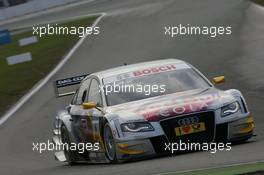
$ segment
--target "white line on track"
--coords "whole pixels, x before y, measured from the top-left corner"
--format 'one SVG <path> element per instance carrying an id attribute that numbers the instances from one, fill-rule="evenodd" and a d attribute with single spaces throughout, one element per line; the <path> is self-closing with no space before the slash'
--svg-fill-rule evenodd
<path id="1" fill-rule="evenodd" d="M 0 118 L 0 125 L 1 125 L 5 122 L 21 107 L 37 92 L 56 74 L 64 65 L 72 56 L 75 52 L 81 45 L 85 40 L 88 35 L 87 33 L 85 36 L 80 39 L 68 53 L 52 71 L 42 80 L 25 95 L 10 109 L 1 117 Z M 98 26 L 97 25 L 103 17 L 107 15 L 106 13 L 97 13 L 95 14 L 90 14 L 86 16 L 89 16 L 100 15 L 93 24 L 92 27 Z"/>

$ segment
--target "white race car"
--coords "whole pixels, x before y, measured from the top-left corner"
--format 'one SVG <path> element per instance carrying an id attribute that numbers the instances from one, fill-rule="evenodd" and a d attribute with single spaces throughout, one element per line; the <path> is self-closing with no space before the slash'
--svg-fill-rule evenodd
<path id="1" fill-rule="evenodd" d="M 55 82 L 57 96 L 63 96 L 74 94 L 72 101 L 65 110 L 59 111 L 55 119 L 55 125 L 53 141 L 57 144 L 75 145 L 88 144 L 87 149 L 81 153 L 68 147 L 67 148 L 55 153 L 57 159 L 61 161 L 68 161 L 70 164 L 83 161 L 94 162 L 120 162 L 137 158 L 142 158 L 168 152 L 165 148 L 166 144 L 171 143 L 187 142 L 200 143 L 246 141 L 253 135 L 254 121 L 247 107 L 245 100 L 240 91 L 233 89 L 222 91 L 213 86 L 224 81 L 224 76 L 217 77 L 213 79 L 213 84 L 195 68 L 189 64 L 183 61 L 175 59 L 166 59 L 123 66 L 91 74 L 63 79 Z M 60 94 L 58 89 L 77 84 L 80 83 L 78 90 L 76 92 L 64 93 Z"/>

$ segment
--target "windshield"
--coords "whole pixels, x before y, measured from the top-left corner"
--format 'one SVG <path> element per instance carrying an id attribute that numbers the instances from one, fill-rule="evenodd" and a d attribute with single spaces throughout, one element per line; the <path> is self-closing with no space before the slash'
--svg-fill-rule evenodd
<path id="1" fill-rule="evenodd" d="M 111 106 L 134 101 L 141 100 L 147 98 L 163 95 L 180 92 L 197 89 L 205 89 L 211 87 L 206 80 L 199 75 L 196 71 L 189 67 L 189 68 L 180 69 L 176 70 L 157 73 L 136 77 L 131 77 L 124 75 L 119 75 L 117 79 L 113 81 L 109 82 L 104 85 L 104 91 L 106 98 L 108 107 Z"/>

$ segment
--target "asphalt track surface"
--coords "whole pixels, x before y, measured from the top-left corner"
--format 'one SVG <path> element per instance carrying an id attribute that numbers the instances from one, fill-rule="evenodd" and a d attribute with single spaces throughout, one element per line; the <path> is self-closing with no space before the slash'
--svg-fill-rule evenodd
<path id="1" fill-rule="evenodd" d="M 0 128 L 0 175 L 6 175 L 19 174 L 23 175 L 34 174 L 74 175 L 93 174 L 155 174 L 163 172 L 179 171 L 228 165 L 232 164 L 264 160 L 264 119 L 263 115 L 264 111 L 263 105 L 264 99 L 264 73 L 263 69 L 264 61 L 264 37 L 263 33 L 264 25 L 263 19 L 264 15 L 264 10 L 253 6 L 248 2 L 240 0 L 133 0 L 126 1 L 121 0 L 98 0 L 98 1 L 62 11 L 17 22 L 6 26 L 11 28 L 34 24 L 47 21 L 98 12 L 107 12 L 108 16 L 104 17 L 99 24 L 101 28 L 101 35 L 94 37 L 88 37 L 78 50 L 66 64 L 51 80 L 88 72 L 93 72 L 120 65 L 124 62 L 128 63 L 172 57 L 186 60 L 197 67 L 209 78 L 215 76 L 224 74 L 227 79 L 226 85 L 219 87 L 223 89 L 235 88 L 239 89 L 244 93 L 251 111 L 256 120 L 256 131 L 257 137 L 252 139 L 249 143 L 233 146 L 231 152 L 220 152 L 213 154 L 206 152 L 199 152 L 151 159 L 129 163 L 114 165 L 100 164 L 102 165 L 87 164 L 70 167 L 63 163 L 55 161 L 52 152 L 45 152 L 41 154 L 32 151 L 32 142 L 45 142 L 51 138 L 53 117 L 56 111 L 64 107 L 68 103 L 69 98 L 55 99 L 51 81 L 48 83 L 8 120 Z M 177 25 L 181 23 L 185 24 L 215 26 L 213 25 L 232 25 L 233 35 L 215 38 L 200 36 L 186 36 L 172 39 L 164 36 L 164 25 Z"/>

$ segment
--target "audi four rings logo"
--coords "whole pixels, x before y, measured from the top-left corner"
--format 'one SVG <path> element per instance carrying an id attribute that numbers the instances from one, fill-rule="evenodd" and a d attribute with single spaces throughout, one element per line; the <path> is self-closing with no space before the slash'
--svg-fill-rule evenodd
<path id="1" fill-rule="evenodd" d="M 192 116 L 194 117 L 185 118 L 178 120 L 178 122 L 179 126 L 183 126 L 192 124 L 199 123 L 199 117 L 197 116 Z"/>

